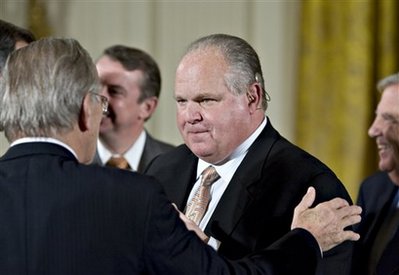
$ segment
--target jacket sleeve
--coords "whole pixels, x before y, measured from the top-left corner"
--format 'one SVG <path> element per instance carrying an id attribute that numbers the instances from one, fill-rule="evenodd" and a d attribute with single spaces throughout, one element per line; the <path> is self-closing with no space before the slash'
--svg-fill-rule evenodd
<path id="1" fill-rule="evenodd" d="M 236 261 L 230 261 L 220 256 L 209 246 L 205 244 L 192 232 L 187 230 L 184 224 L 179 218 L 177 213 L 168 201 L 161 188 L 155 187 L 153 193 L 148 200 L 148 204 L 145 208 L 148 214 L 145 224 L 146 228 L 145 245 L 143 256 L 146 270 L 150 274 L 196 274 L 200 275 L 207 274 L 264 274 L 268 275 L 277 274 L 314 274 L 318 262 L 320 258 L 320 251 L 317 242 L 310 233 L 302 229 L 293 230 L 267 248 Z"/>

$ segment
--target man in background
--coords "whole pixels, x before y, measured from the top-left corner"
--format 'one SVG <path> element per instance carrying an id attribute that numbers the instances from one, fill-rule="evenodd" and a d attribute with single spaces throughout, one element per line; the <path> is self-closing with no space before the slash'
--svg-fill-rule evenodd
<path id="1" fill-rule="evenodd" d="M 103 88 L 101 93 L 109 99 L 109 112 L 102 120 L 100 128 L 100 134 L 97 146 L 97 152 L 94 162 L 103 165 L 107 165 L 142 172 L 149 162 L 158 155 L 172 149 L 172 145 L 153 138 L 145 129 L 145 123 L 155 111 L 158 103 L 161 86 L 161 77 L 159 67 L 153 58 L 142 50 L 121 45 L 117 45 L 105 49 L 103 56 L 99 58 L 96 64 L 101 83 Z"/>
<path id="2" fill-rule="evenodd" d="M 0 79 L 2 74 L 7 58 L 11 52 L 15 50 L 25 46 L 34 41 L 35 39 L 34 35 L 29 31 L 25 29 L 19 27 L 6 21 L 0 20 Z M 7 148 L 9 145 L 1 133 L 0 138 L 0 156 L 4 152 L 3 149 Z"/>
<path id="3" fill-rule="evenodd" d="M 314 189 L 310 188 L 296 209 L 292 224 L 293 230 L 268 249 L 236 262 L 228 261 L 220 257 L 191 232 L 187 230 L 157 182 L 149 177 L 123 170 L 84 164 L 91 162 L 96 149 L 96 143 L 101 117 L 107 113 L 107 98 L 99 94 L 99 82 L 96 69 L 89 55 L 76 40 L 47 38 L 33 43 L 11 54 L 0 81 L 0 126 L 11 143 L 10 148 L 0 160 L 0 274 L 174 274 L 312 274 L 321 255 L 320 250 L 325 251 L 346 240 L 356 240 L 360 237 L 353 232 L 342 230 L 347 226 L 360 221 L 360 207 L 350 206 L 343 199 L 335 199 L 309 209 L 316 195 Z"/>
<path id="4" fill-rule="evenodd" d="M 21 28 L 6 21 L 0 20 L 0 76 L 3 69 L 7 59 L 8 55 L 15 50 L 27 45 L 35 40 L 34 35 L 29 31 L 25 29 Z"/>
<path id="5" fill-rule="evenodd" d="M 265 116 L 269 99 L 265 89 L 261 66 L 257 53 L 247 42 L 240 38 L 222 34 L 203 37 L 192 43 L 178 65 L 175 82 L 175 98 L 177 106 L 177 124 L 185 144 L 156 158 L 145 173 L 156 177 L 163 185 L 169 199 L 204 231 L 208 244 L 215 248 L 219 254 L 231 259 L 238 259 L 257 250 L 268 246 L 290 230 L 293 209 L 309 186 L 316 187 L 318 203 L 338 196 L 350 202 L 351 200 L 343 185 L 331 170 L 314 157 L 289 142 L 274 129 L 269 118 Z M 350 273 L 352 253 L 352 243 L 345 243 L 325 254 L 318 268 L 317 274 L 345 275 Z"/>
<path id="6" fill-rule="evenodd" d="M 376 86 L 381 93 L 381 97 L 375 113 L 375 119 L 368 132 L 369 136 L 375 139 L 379 155 L 379 161 L 378 166 L 380 171 L 368 177 L 361 185 L 357 204 L 363 208 L 363 221 L 356 230 L 362 235 L 361 241 L 355 246 L 354 275 L 374 274 L 381 275 L 388 275 L 399 274 L 399 238 L 398 234 L 399 216 L 399 194 L 398 190 L 399 182 L 399 152 L 398 148 L 399 140 L 399 72 L 381 80 Z M 391 247 L 395 247 L 395 251 L 392 255 Z"/>

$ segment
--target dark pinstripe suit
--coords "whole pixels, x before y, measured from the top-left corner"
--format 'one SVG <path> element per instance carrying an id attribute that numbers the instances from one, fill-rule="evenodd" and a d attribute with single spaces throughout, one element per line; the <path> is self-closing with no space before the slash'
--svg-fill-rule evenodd
<path id="1" fill-rule="evenodd" d="M 309 233 L 303 230 L 294 230 L 271 249 L 249 259 L 242 260 L 239 264 L 229 262 L 215 256 L 214 250 L 206 245 L 185 228 L 157 182 L 143 175 L 122 170 L 79 164 L 71 152 L 61 146 L 48 143 L 35 142 L 16 145 L 10 148 L 0 160 L 0 274 L 163 274 L 227 274 L 231 272 L 237 274 L 257 274 L 261 269 L 267 274 L 289 274 L 298 271 L 302 274 L 312 274 L 319 254 L 317 242 Z M 256 262 L 258 266 L 249 265 L 250 262 Z"/>
<path id="2" fill-rule="evenodd" d="M 341 197 L 351 202 L 349 195 L 342 184 L 332 171 L 317 159 L 284 139 L 272 126 L 270 120 L 265 128 L 250 147 L 247 154 L 233 176 L 227 188 L 221 198 L 205 230 L 206 235 L 213 237 L 221 242 L 218 253 L 232 259 L 237 259 L 269 245 L 289 231 L 294 208 L 300 201 L 309 186 L 315 186 L 317 203 L 337 197 Z M 156 177 L 164 187 L 167 195 L 180 209 L 184 209 L 189 194 L 195 182 L 198 159 L 185 144 L 171 151 L 156 158 L 145 173 Z M 352 252 L 352 242 L 346 242 L 326 253 L 320 265 L 318 274 L 344 275 L 350 273 Z"/>

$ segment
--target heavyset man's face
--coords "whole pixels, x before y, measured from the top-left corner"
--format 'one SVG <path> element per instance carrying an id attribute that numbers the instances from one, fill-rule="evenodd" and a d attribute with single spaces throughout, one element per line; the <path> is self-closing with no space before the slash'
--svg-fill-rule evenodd
<path id="1" fill-rule="evenodd" d="M 177 122 L 179 130 L 186 144 L 196 156 L 210 163 L 218 164 L 224 161 L 251 133 L 251 119 L 248 101 L 246 95 L 237 95 L 232 93 L 227 86 L 225 80 L 225 76 L 228 71 L 228 66 L 221 54 L 216 50 L 208 49 L 204 51 L 191 53 L 184 57 L 180 63 L 176 72 L 175 91 L 175 97 L 177 105 Z"/>

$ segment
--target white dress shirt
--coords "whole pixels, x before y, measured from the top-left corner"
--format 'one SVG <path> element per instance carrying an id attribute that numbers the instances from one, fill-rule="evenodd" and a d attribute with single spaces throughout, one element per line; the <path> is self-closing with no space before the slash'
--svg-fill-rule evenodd
<path id="1" fill-rule="evenodd" d="M 201 174 L 204 169 L 211 165 L 215 167 L 216 170 L 220 177 L 217 181 L 212 184 L 210 194 L 211 192 L 211 199 L 206 212 L 204 216 L 199 225 L 199 226 L 203 231 L 205 229 L 213 213 L 216 208 L 219 201 L 231 180 L 237 169 L 246 155 L 249 148 L 253 143 L 267 124 L 267 117 L 263 121 L 251 136 L 250 136 L 240 145 L 236 148 L 225 163 L 221 165 L 213 165 L 204 161 L 199 159 L 197 167 L 197 173 L 196 182 L 193 187 L 188 198 L 186 206 L 194 195 L 196 190 L 199 188 L 201 178 Z M 208 244 L 217 250 L 220 246 L 220 242 L 215 239 L 211 237 Z"/>
<path id="2" fill-rule="evenodd" d="M 103 165 L 112 157 L 124 157 L 133 171 L 137 171 L 141 158 L 144 149 L 146 138 L 146 133 L 144 129 L 134 144 L 122 155 L 113 154 L 102 144 L 100 140 L 97 141 L 97 150 L 100 158 Z"/>
<path id="3" fill-rule="evenodd" d="M 78 161 L 78 158 L 76 153 L 70 146 L 59 140 L 54 138 L 46 137 L 25 137 L 16 140 L 10 144 L 10 147 L 20 144 L 34 142 L 38 142 L 51 143 L 59 145 L 65 148 L 73 154 Z"/>

